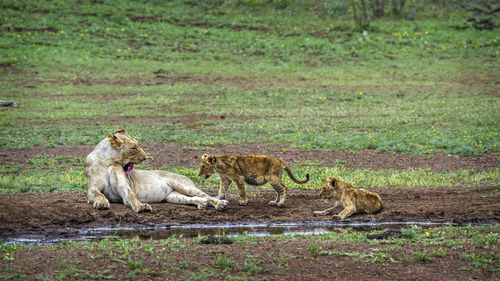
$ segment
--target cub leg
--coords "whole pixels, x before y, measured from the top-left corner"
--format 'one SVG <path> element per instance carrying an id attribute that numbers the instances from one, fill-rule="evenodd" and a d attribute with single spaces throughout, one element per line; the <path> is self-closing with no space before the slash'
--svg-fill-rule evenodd
<path id="1" fill-rule="evenodd" d="M 248 200 L 245 189 L 245 183 L 243 179 L 241 178 L 239 178 L 236 182 L 238 189 L 240 198 L 239 203 L 239 205 L 243 205 L 243 206 L 248 204 Z"/>
<path id="2" fill-rule="evenodd" d="M 232 181 L 230 179 L 221 176 L 220 181 L 220 186 L 217 197 L 219 199 L 225 199 L 225 196 L 228 191 L 229 188 Z"/>
<path id="3" fill-rule="evenodd" d="M 269 202 L 269 205 L 277 206 L 279 207 L 283 206 L 286 200 L 287 192 L 287 186 L 282 183 L 281 180 L 273 178 L 269 180 L 270 183 L 273 187 L 277 194 L 277 196 L 275 200 Z"/>
<path id="4" fill-rule="evenodd" d="M 329 215 L 334 213 L 334 209 L 338 207 L 338 202 L 335 202 L 334 206 L 330 208 L 328 208 L 322 211 L 314 211 L 314 215 L 317 216 L 324 216 Z"/>
<path id="5" fill-rule="evenodd" d="M 181 204 L 191 204 L 196 205 L 198 209 L 202 209 L 206 208 L 208 200 L 205 198 L 200 197 L 196 196 L 190 197 L 175 191 L 172 191 L 165 199 L 166 201 L 170 203 Z"/>
<path id="6" fill-rule="evenodd" d="M 149 211 L 153 211 L 150 205 L 139 201 L 136 194 L 132 189 L 121 165 L 115 164 L 110 167 L 110 184 L 117 187 L 116 189 L 120 195 L 123 201 L 123 204 L 132 208 L 136 212 Z"/>
<path id="7" fill-rule="evenodd" d="M 342 219 L 343 219 L 350 216 L 356 212 L 356 208 L 355 208 L 354 204 L 350 203 L 351 204 L 346 204 L 346 205 L 345 209 L 338 214 L 339 215 L 334 215 L 334 217 L 338 217 Z"/>

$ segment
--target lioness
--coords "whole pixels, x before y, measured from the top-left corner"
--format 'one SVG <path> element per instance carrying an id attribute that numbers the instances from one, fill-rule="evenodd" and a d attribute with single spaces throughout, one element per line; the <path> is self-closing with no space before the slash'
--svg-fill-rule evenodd
<path id="1" fill-rule="evenodd" d="M 287 172 L 290 178 L 296 183 L 303 184 L 309 181 L 309 174 L 306 175 L 306 179 L 302 181 L 297 180 L 293 175 L 288 165 L 282 160 L 277 158 L 261 155 L 246 155 L 236 156 L 226 155 L 218 156 L 203 154 L 200 166 L 199 176 L 203 177 L 207 179 L 216 172 L 220 174 L 220 187 L 217 198 L 224 199 L 232 181 L 236 182 L 240 196 L 239 205 L 246 205 L 248 201 L 245 189 L 245 183 L 256 186 L 259 186 L 269 182 L 277 193 L 276 200 L 268 202 L 271 206 L 281 206 L 285 203 L 287 192 L 287 186 L 282 183 L 282 179 L 283 169 Z"/>
<path id="2" fill-rule="evenodd" d="M 363 189 L 356 189 L 351 185 L 338 180 L 332 177 L 330 177 L 325 183 L 319 194 L 326 200 L 333 198 L 335 202 L 334 206 L 323 211 L 315 211 L 313 215 L 320 216 L 328 215 L 332 214 L 337 206 L 343 206 L 345 209 L 333 217 L 339 217 L 343 219 L 357 213 L 366 213 L 371 214 L 380 210 L 382 206 L 381 198 L 375 193 L 367 191 Z"/>
<path id="3" fill-rule="evenodd" d="M 134 164 L 138 164 L 144 161 L 147 155 L 139 146 L 138 142 L 123 130 L 119 130 L 101 141 L 86 158 L 85 165 L 85 173 L 88 183 L 88 201 L 97 209 L 110 209 L 110 201 L 120 203 L 130 207 L 136 212 L 151 211 L 151 206 L 146 203 L 167 202 L 181 204 L 194 204 L 200 209 L 206 208 L 207 203 L 213 206 L 219 211 L 224 209 L 227 204 L 227 200 L 219 200 L 211 197 L 196 187 L 194 183 L 187 177 L 166 171 L 150 170 L 140 170 L 134 169 Z"/>

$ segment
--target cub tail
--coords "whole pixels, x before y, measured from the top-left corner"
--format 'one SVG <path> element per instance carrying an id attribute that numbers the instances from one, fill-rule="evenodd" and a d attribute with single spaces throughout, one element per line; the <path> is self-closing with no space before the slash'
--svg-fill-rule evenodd
<path id="1" fill-rule="evenodd" d="M 303 184 L 308 182 L 310 178 L 309 174 L 306 174 L 306 179 L 301 181 L 301 180 L 296 179 L 292 173 L 290 168 L 287 164 L 284 168 L 287 173 L 291 179 L 295 182 L 299 184 Z"/>

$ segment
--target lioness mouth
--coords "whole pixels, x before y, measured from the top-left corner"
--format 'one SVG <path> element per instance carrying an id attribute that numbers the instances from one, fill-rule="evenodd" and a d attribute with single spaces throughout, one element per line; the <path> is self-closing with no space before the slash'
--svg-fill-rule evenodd
<path id="1" fill-rule="evenodd" d="M 130 174 L 134 167 L 134 164 L 129 162 L 130 163 L 128 163 L 124 166 L 123 167 L 124 170 L 126 175 Z"/>

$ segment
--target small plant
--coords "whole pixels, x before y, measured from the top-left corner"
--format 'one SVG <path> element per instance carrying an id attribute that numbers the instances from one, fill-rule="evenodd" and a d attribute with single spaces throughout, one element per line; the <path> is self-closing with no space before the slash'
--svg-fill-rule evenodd
<path id="1" fill-rule="evenodd" d="M 322 255 L 328 255 L 329 253 L 330 252 L 320 249 L 322 248 L 317 246 L 319 245 L 314 244 L 313 245 L 309 245 L 307 248 L 310 253 L 315 256 Z"/>
<path id="2" fill-rule="evenodd" d="M 430 257 L 429 259 L 429 254 L 425 251 L 420 251 L 418 250 L 413 252 L 413 255 L 417 261 L 424 263 L 427 263 L 431 261 Z"/>
<path id="3" fill-rule="evenodd" d="M 416 226 L 417 225 L 413 225 L 409 228 L 401 228 L 401 230 L 400 230 L 403 235 L 404 238 L 411 239 L 415 238 L 415 237 L 419 231 L 420 233 L 420 227 Z"/>
<path id="4" fill-rule="evenodd" d="M 250 275 L 255 273 L 259 273 L 263 271 L 263 268 L 258 265 L 264 262 L 256 257 L 251 257 L 247 259 L 246 259 L 243 264 L 243 268 L 246 273 Z"/>
<path id="5" fill-rule="evenodd" d="M 222 267 L 226 270 L 228 268 L 232 268 L 234 265 L 234 261 L 231 260 L 231 259 L 224 255 L 220 256 L 217 256 L 217 257 L 214 262 L 214 265 L 221 267 Z"/>
<path id="6" fill-rule="evenodd" d="M 446 250 L 445 250 L 441 248 L 435 250 L 434 249 L 431 253 L 432 256 L 437 257 L 443 257 L 447 255 L 447 254 Z"/>
<path id="7" fill-rule="evenodd" d="M 130 269 L 133 270 L 139 270 L 141 269 L 143 264 L 142 261 L 134 261 L 130 259 L 126 262 L 128 263 Z"/>

